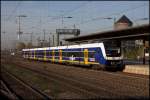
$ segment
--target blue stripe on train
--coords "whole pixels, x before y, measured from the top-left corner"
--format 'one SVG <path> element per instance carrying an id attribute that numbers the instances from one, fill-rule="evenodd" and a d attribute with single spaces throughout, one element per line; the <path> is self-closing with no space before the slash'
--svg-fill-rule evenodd
<path id="1" fill-rule="evenodd" d="M 106 64 L 106 61 L 102 53 L 102 52 L 101 48 L 97 48 L 96 50 L 96 54 L 94 55 L 96 60 L 97 61 L 101 64 Z"/>
<path id="2" fill-rule="evenodd" d="M 84 49 L 86 49 L 88 49 L 88 51 L 96 51 L 95 56 L 94 54 L 95 61 L 100 63 L 101 64 L 106 64 L 107 63 L 104 57 L 103 56 L 101 48 L 86 48 L 82 49 L 84 48 L 79 48 L 75 49 L 62 49 L 62 52 L 69 51 L 82 51 L 83 53 Z M 84 61 L 84 58 L 77 57 L 76 59 L 75 57 L 75 60 Z M 72 58 L 68 57 L 62 57 L 62 60 L 69 60 Z M 43 52 L 43 50 L 38 50 L 35 52 Z M 35 57 L 39 57 L 43 58 L 43 56 L 39 56 L 41 55 Z M 55 50 L 55 52 L 58 52 L 60 50 Z M 59 59 L 59 57 L 55 57 L 55 59 Z M 48 50 L 46 51 L 51 51 L 52 53 L 52 50 Z M 52 59 L 52 57 L 47 57 L 50 58 Z M 90 58 L 87 60 L 90 61 Z"/>

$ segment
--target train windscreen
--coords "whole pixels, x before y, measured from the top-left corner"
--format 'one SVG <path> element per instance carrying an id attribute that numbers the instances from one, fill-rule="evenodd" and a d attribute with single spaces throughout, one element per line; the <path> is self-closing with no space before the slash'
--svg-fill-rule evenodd
<path id="1" fill-rule="evenodd" d="M 117 57 L 121 56 L 121 42 L 117 41 L 105 41 L 104 44 L 105 50 L 106 52 L 106 56 L 109 57 Z"/>

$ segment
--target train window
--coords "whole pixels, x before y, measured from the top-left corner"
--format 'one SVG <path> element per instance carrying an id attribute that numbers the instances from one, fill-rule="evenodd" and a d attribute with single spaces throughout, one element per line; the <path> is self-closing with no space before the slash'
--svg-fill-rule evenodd
<path id="1" fill-rule="evenodd" d="M 75 52 L 76 57 L 84 57 L 84 53 L 82 52 Z"/>
<path id="2" fill-rule="evenodd" d="M 72 52 L 68 52 L 68 56 L 70 57 L 75 53 Z"/>
<path id="3" fill-rule="evenodd" d="M 64 52 L 63 50 L 62 55 L 62 56 L 67 57 L 71 57 L 73 55 L 75 57 L 84 57 L 84 52 L 78 51 L 66 51 Z"/>
<path id="4" fill-rule="evenodd" d="M 73 55 L 75 57 L 84 57 L 84 53 L 82 52 L 79 51 L 75 52 L 71 52 L 71 57 Z"/>
<path id="5" fill-rule="evenodd" d="M 46 51 L 46 56 L 50 56 L 49 52 L 51 51 Z"/>
<path id="6" fill-rule="evenodd" d="M 30 57 L 32 57 L 32 51 L 30 51 Z"/>
<path id="7" fill-rule="evenodd" d="M 34 51 L 32 51 L 32 56 L 34 56 Z"/>
<path id="8" fill-rule="evenodd" d="M 79 56 L 78 55 L 77 56 L 78 52 L 72 52 L 72 55 L 75 57 Z"/>
<path id="9" fill-rule="evenodd" d="M 33 52 L 29 51 L 29 57 L 31 57 L 32 53 Z"/>
<path id="10" fill-rule="evenodd" d="M 37 51 L 37 56 L 40 57 L 40 51 Z"/>
<path id="11" fill-rule="evenodd" d="M 28 51 L 27 52 L 26 50 L 25 55 L 28 55 Z"/>
<path id="12" fill-rule="evenodd" d="M 29 56 L 29 51 L 28 52 L 27 50 L 26 55 Z"/>
<path id="13" fill-rule="evenodd" d="M 45 55 L 45 51 L 42 51 L 42 55 L 44 56 Z"/>
<path id="14" fill-rule="evenodd" d="M 62 52 L 62 56 L 65 56 L 63 57 L 67 56 L 67 52 L 63 51 Z"/>
<path id="15" fill-rule="evenodd" d="M 40 53 L 38 50 L 38 55 L 39 57 Z"/>
<path id="16" fill-rule="evenodd" d="M 41 55 L 41 53 L 42 52 L 38 51 L 38 55 Z"/>
<path id="17" fill-rule="evenodd" d="M 39 51 L 36 51 L 36 57 L 40 56 L 39 55 Z"/>
<path id="18" fill-rule="evenodd" d="M 79 57 L 80 56 L 78 50 L 77 52 L 73 52 L 74 57 Z"/>
<path id="19" fill-rule="evenodd" d="M 44 57 L 44 51 L 39 51 L 38 54 L 39 57 Z"/>
<path id="20" fill-rule="evenodd" d="M 59 52 L 57 51 L 55 51 L 55 56 L 59 56 Z"/>
<path id="21" fill-rule="evenodd" d="M 52 51 L 49 51 L 49 56 L 52 56 Z"/>
<path id="22" fill-rule="evenodd" d="M 71 56 L 71 52 L 69 51 L 62 53 L 66 55 L 64 56 L 70 57 Z"/>
<path id="23" fill-rule="evenodd" d="M 89 59 L 90 58 L 94 58 L 95 52 L 96 51 L 89 51 L 88 54 Z"/>

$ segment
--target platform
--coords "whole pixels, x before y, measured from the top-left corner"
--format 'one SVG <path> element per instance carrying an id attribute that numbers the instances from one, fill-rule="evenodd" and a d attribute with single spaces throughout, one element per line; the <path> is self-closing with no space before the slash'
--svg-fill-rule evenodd
<path id="1" fill-rule="evenodd" d="M 125 72 L 138 74 L 149 75 L 149 65 L 126 65 L 124 70 L 122 71 Z"/>

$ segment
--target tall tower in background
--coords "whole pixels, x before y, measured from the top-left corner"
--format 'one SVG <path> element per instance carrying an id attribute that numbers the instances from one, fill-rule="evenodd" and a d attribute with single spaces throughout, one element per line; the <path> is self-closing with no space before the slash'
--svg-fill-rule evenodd
<path id="1" fill-rule="evenodd" d="M 132 27 L 133 23 L 129 18 L 124 15 L 119 19 L 119 20 L 115 22 L 114 27 L 115 30 L 124 29 L 125 28 Z"/>

